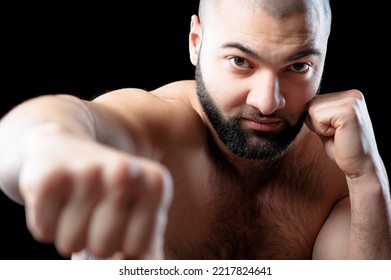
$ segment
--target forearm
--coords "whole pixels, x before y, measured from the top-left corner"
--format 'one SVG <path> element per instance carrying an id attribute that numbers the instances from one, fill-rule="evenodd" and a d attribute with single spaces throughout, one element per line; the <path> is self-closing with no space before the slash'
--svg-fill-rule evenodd
<path id="1" fill-rule="evenodd" d="M 21 167 L 28 147 L 34 144 L 37 139 L 36 135 L 44 133 L 48 131 L 60 130 L 78 137 L 91 138 L 95 138 L 95 131 L 93 119 L 83 101 L 72 96 L 58 95 L 43 96 L 31 99 L 17 106 L 2 118 L 0 122 L 0 187 L 10 198 L 22 204 L 22 199 L 18 190 L 18 180 Z"/>
<path id="2" fill-rule="evenodd" d="M 386 171 L 380 159 L 375 162 L 373 171 L 357 178 L 350 178 L 348 181 L 350 191 L 351 213 L 351 224 L 349 248 L 347 257 L 350 259 L 391 259 L 391 212 L 390 189 Z"/>

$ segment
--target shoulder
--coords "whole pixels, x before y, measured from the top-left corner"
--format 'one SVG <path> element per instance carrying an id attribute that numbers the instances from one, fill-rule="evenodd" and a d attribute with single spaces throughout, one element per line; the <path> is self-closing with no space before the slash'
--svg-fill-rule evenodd
<path id="1" fill-rule="evenodd" d="M 158 109 L 164 109 L 167 105 L 168 107 L 180 104 L 183 106 L 193 106 L 194 95 L 196 96 L 194 81 L 188 80 L 184 81 L 178 81 L 170 83 L 149 91 L 139 88 L 124 88 L 111 91 L 103 94 L 95 98 L 92 102 L 96 104 L 102 104 L 108 106 L 114 106 L 116 109 L 133 107 L 135 109 L 151 108 L 151 106 L 158 106 Z"/>
<path id="2" fill-rule="evenodd" d="M 196 97 L 196 85 L 194 80 L 183 80 L 181 81 L 176 81 L 162 86 L 152 91 L 151 92 L 151 93 L 164 99 L 175 100 L 180 100 L 186 102 L 191 102 L 194 97 Z"/>
<path id="3" fill-rule="evenodd" d="M 195 82 L 190 80 L 172 82 L 150 91 L 138 88 L 124 88 L 108 92 L 96 98 L 92 102 L 93 106 L 98 110 L 103 110 L 104 113 L 109 112 L 109 115 L 118 120 L 131 131 L 135 131 L 142 135 L 147 135 L 152 139 L 157 142 L 171 146 L 175 144 L 183 144 L 194 140 L 197 136 L 204 137 L 205 131 L 205 126 L 197 108 L 197 97 L 196 93 Z"/>

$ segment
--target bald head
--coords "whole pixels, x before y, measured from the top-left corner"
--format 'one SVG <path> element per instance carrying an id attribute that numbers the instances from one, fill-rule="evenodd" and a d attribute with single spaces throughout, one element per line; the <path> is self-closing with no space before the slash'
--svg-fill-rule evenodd
<path id="1" fill-rule="evenodd" d="M 329 0 L 200 0 L 199 7 L 199 15 L 201 22 L 203 25 L 207 22 L 209 15 L 213 15 L 213 11 L 220 8 L 226 1 L 233 1 L 240 2 L 247 7 L 249 7 L 254 10 L 260 9 L 272 16 L 281 19 L 286 18 L 294 14 L 301 13 L 307 13 L 316 11 L 315 13 L 317 17 L 324 20 L 325 26 L 328 26 L 328 32 L 331 24 L 331 12 Z"/>

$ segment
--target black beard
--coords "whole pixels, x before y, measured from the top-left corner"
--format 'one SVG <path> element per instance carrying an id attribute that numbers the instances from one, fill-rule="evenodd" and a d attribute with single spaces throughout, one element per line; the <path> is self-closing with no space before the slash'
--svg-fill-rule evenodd
<path id="1" fill-rule="evenodd" d="M 279 133 L 271 132 L 265 132 L 246 130 L 240 125 L 241 118 L 225 119 L 224 118 L 211 98 L 204 84 L 201 71 L 199 64 L 196 65 L 195 75 L 198 98 L 203 110 L 221 141 L 237 156 L 248 159 L 271 160 L 276 159 L 285 153 L 302 128 L 307 112 L 303 112 L 296 124 L 292 125 L 286 121 L 283 129 Z"/>

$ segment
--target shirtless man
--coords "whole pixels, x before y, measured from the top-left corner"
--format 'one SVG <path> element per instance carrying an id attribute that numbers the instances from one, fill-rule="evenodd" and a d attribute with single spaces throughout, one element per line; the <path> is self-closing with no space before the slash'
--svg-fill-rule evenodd
<path id="1" fill-rule="evenodd" d="M 391 259 L 391 208 L 388 178 L 376 142 L 363 95 L 358 89 L 318 95 L 332 19 L 328 0 L 201 0 L 199 16 L 192 16 L 189 38 L 190 59 L 196 68 L 196 80 L 174 82 L 149 92 L 138 89 L 121 89 L 104 94 L 91 101 L 82 100 L 70 95 L 49 95 L 33 98 L 15 107 L 0 121 L 0 185 L 5 194 L 15 201 L 25 205 L 28 229 L 38 241 L 54 243 L 61 255 L 79 258 L 87 254 L 95 258 L 240 259 Z"/>

